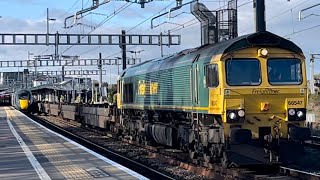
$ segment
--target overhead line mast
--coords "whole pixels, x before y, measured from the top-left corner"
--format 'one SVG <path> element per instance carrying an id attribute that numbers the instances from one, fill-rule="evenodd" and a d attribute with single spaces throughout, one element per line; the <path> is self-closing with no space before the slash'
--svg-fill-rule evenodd
<path id="1" fill-rule="evenodd" d="M 314 74 L 314 63 L 315 59 L 320 59 L 320 54 L 310 54 L 311 58 L 310 59 L 310 77 L 311 75 L 310 80 L 310 90 L 311 92 L 309 93 L 314 94 L 315 94 L 315 89 Z"/>

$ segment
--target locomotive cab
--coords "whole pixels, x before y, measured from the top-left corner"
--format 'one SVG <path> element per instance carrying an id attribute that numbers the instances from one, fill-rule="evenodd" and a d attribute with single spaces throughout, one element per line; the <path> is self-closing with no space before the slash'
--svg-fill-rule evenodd
<path id="1" fill-rule="evenodd" d="M 26 90 L 21 90 L 17 91 L 14 95 L 13 100 L 15 102 L 14 104 L 15 108 L 22 111 L 27 112 L 29 108 L 33 101 L 32 100 L 32 95 L 30 91 Z"/>
<path id="2" fill-rule="evenodd" d="M 269 48 L 267 56 L 262 56 L 255 52 L 262 51 L 258 48 L 249 48 L 251 49 L 240 50 L 235 53 L 226 55 L 221 63 L 221 69 L 224 74 L 222 81 L 223 97 L 224 101 L 220 105 L 225 107 L 222 118 L 225 123 L 226 135 L 229 129 L 233 127 L 237 128 L 250 129 L 253 138 L 262 139 L 267 135 L 272 135 L 273 138 L 287 138 L 296 139 L 307 138 L 307 134 L 300 134 L 296 131 L 304 131 L 301 129 L 297 130 L 293 127 L 303 127 L 306 118 L 307 92 L 305 65 L 304 57 L 292 52 L 278 48 Z M 290 133 L 290 129 L 295 132 Z"/>

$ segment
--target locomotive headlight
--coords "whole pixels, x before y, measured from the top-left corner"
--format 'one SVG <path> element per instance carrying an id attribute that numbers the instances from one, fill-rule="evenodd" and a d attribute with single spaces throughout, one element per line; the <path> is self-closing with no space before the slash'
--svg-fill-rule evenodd
<path id="1" fill-rule="evenodd" d="M 302 111 L 298 111 L 297 114 L 297 115 L 299 118 L 303 117 L 304 113 Z"/>
<path id="2" fill-rule="evenodd" d="M 240 117 L 244 117 L 245 115 L 245 111 L 243 110 L 239 110 L 238 113 L 239 118 Z"/>
<path id="3" fill-rule="evenodd" d="M 264 48 L 260 49 L 258 51 L 258 56 L 263 57 L 264 57 L 268 56 L 268 52 L 269 54 L 268 49 Z"/>
<path id="4" fill-rule="evenodd" d="M 230 112 L 232 113 L 229 113 L 229 118 L 232 120 L 236 119 L 236 114 L 234 112 Z"/>
<path id="5" fill-rule="evenodd" d="M 288 113 L 290 116 L 294 116 L 295 114 L 295 110 L 293 109 L 289 109 Z"/>

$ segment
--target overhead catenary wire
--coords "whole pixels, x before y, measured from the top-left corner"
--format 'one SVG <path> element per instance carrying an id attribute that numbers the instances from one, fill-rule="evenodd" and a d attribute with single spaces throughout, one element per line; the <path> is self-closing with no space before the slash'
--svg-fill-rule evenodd
<path id="1" fill-rule="evenodd" d="M 185 25 L 186 24 L 195 20 L 196 20 L 198 19 L 194 18 L 190 20 L 184 23 L 183 23 L 185 26 L 181 28 L 181 27 L 179 26 L 175 28 L 172 29 L 180 28 L 181 29 L 175 30 L 170 30 L 170 32 L 175 32 L 187 27 L 189 27 L 198 23 L 200 22 L 196 22 L 189 25 Z M 144 21 L 146 21 L 150 19 L 161 12 L 162 11 L 169 7 L 170 5 L 160 11 L 149 18 Z M 109 58 L 117 55 L 121 53 L 123 51 L 119 51 L 119 52 L 113 54 L 106 57 L 107 58 Z M 251 2 L 254 2 L 251 0 L 250 1 L 240 5 L 241 6 L 237 6 L 240 7 Z M 220 6 L 217 10 L 224 8 L 222 7 L 227 7 L 227 5 L 223 5 L 225 6 Z M 136 47 L 137 45 L 130 48 L 126 49 L 129 50 L 130 50 Z M 220 1 L 215 1 L 218 2 Z"/>
<path id="2" fill-rule="evenodd" d="M 76 5 L 80 0 L 76 0 L 74 4 L 62 15 L 57 18 L 56 20 L 58 20 L 62 18 L 70 12 Z M 52 45 L 50 46 L 45 50 L 40 54 L 42 55 L 48 51 L 49 49 L 53 47 Z M 54 21 L 54 24 L 52 26 L 50 31 L 49 32 L 51 33 L 56 23 L 56 21 Z"/>
<path id="3" fill-rule="evenodd" d="M 311 0 L 306 0 L 302 2 L 293 7 L 282 12 L 276 15 L 275 15 L 265 21 L 270 21 L 274 19 L 279 18 L 279 16 L 280 16 L 288 12 L 290 12 L 294 9 L 300 6 L 309 1 Z M 185 28 L 189 28 L 192 27 L 192 26 L 197 24 L 198 22 L 196 23 L 191 24 L 193 25 L 189 25 L 182 27 L 178 27 L 178 29 L 176 29 L 177 27 L 172 30 L 171 32 L 175 32 Z M 252 0 L 250 1 L 249 1 L 238 6 L 238 8 L 253 2 Z M 245 29 L 245 30 L 240 32 L 239 34 L 240 34 L 248 30 L 249 29 Z"/>
<path id="4" fill-rule="evenodd" d="M 76 0 L 76 2 L 70 7 L 72 8 L 70 8 L 62 15 L 57 18 L 57 20 L 62 18 L 70 12 L 80 0 Z M 56 23 L 56 21 L 55 21 L 51 28 L 50 33 L 51 33 Z"/>
<path id="5" fill-rule="evenodd" d="M 129 32 L 135 29 L 143 24 L 155 16 L 160 13 L 164 10 L 165 10 L 175 3 L 176 2 L 173 2 L 171 3 L 162 9 L 160 10 L 159 11 L 148 18 L 147 18 L 131 28 L 126 31 L 127 32 Z M 99 47 L 86 51 L 80 55 L 86 54 L 90 52 L 99 48 L 101 48 L 101 46 L 100 45 Z M 116 53 L 108 56 L 105 58 L 108 58 L 113 57 L 113 56 L 118 54 L 122 52 L 123 51 L 120 51 Z M 132 47 L 126 50 L 128 50 L 132 49 L 137 46 L 133 46 L 135 47 Z"/>
<path id="6" fill-rule="evenodd" d="M 192 27 L 200 22 L 198 22 L 198 21 L 191 24 L 188 24 L 189 23 L 198 19 L 194 18 L 182 24 L 185 26 L 181 27 L 179 26 L 169 30 L 171 31 L 169 32 L 175 32 L 179 31 L 183 29 L 186 29 Z M 238 8 L 253 2 L 252 0 L 249 1 L 244 3 L 236 7 Z M 215 10 L 223 9 L 222 8 L 227 6 L 228 5 L 223 5 L 225 6 L 222 6 Z M 186 25 L 187 23 L 188 25 Z"/>
<path id="7" fill-rule="evenodd" d="M 118 14 L 133 4 L 131 2 L 127 2 L 126 4 L 120 7 L 117 11 L 118 12 L 113 13 L 113 15 L 111 16 L 109 16 L 103 20 L 92 30 L 88 33 L 86 34 L 90 34 L 103 25 L 111 19 L 116 15 Z M 63 54 L 72 48 L 75 45 L 72 45 L 69 47 L 60 54 L 61 55 Z M 82 40 L 84 37 L 81 38 L 81 39 Z"/>
<path id="8" fill-rule="evenodd" d="M 57 18 L 57 20 L 62 18 L 70 12 L 80 0 L 76 0 L 76 2 L 71 6 L 72 7 L 68 9 L 64 14 Z M 54 46 L 52 45 L 50 46 L 46 49 L 46 50 L 41 53 L 42 56 L 45 52 L 46 52 L 51 48 Z M 69 29 L 65 29 L 62 33 L 63 34 L 68 33 L 70 31 L 70 27 Z M 83 5 L 83 2 L 82 5 L 82 9 L 88 4 L 90 0 L 86 0 L 88 1 Z M 50 34 L 53 29 L 55 25 L 56 22 L 56 20 L 51 28 L 50 32 Z"/>
<path id="9" fill-rule="evenodd" d="M 320 27 L 320 23 L 319 25 L 317 25 L 310 27 L 297 31 L 294 32 L 286 35 L 282 37 L 288 37 L 299 33 L 314 29 Z"/>
<path id="10" fill-rule="evenodd" d="M 290 12 L 294 9 L 300 6 L 309 1 L 311 0 L 306 0 L 298 4 L 293 7 L 282 12 L 273 16 L 266 20 L 266 22 L 270 21 L 274 19 L 278 18 L 284 14 Z M 248 28 L 244 30 L 239 33 L 240 34 L 245 32 L 250 28 Z"/>

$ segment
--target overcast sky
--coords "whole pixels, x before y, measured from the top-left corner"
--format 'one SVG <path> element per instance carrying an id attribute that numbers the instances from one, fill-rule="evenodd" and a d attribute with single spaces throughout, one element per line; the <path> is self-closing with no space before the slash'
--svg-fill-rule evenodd
<path id="1" fill-rule="evenodd" d="M 154 21 L 155 28 L 151 30 L 151 21 L 146 19 L 164 12 L 175 6 L 175 1 L 156 1 L 147 3 L 143 9 L 137 4 L 118 1 L 112 1 L 87 14 L 76 22 L 84 24 L 83 26 L 79 25 L 68 29 L 64 29 L 64 21 L 66 17 L 74 14 L 83 8 L 86 8 L 92 5 L 92 0 L 12 0 L 8 1 L 2 0 L 0 2 L 0 33 L 46 33 L 46 8 L 49 8 L 49 16 L 58 20 L 50 22 L 50 33 L 88 33 L 92 31 L 92 34 L 103 33 L 107 34 L 120 33 L 122 29 L 129 31 L 128 34 L 159 34 L 160 32 L 167 33 L 169 29 L 174 34 L 182 35 L 182 44 L 179 46 L 164 47 L 164 54 L 171 54 L 184 49 L 200 46 L 200 25 L 190 13 L 190 5 L 172 14 L 173 18 L 169 19 L 165 16 Z M 307 58 L 310 58 L 309 53 L 320 53 L 319 39 L 320 19 L 320 5 L 302 13 L 304 19 L 298 22 L 298 12 L 303 9 L 315 4 L 319 4 L 319 0 L 276 0 L 266 0 L 266 8 L 267 30 L 278 35 L 288 38 L 302 48 Z M 97 58 L 100 51 L 104 57 L 113 58 L 117 56 L 121 56 L 119 46 L 106 46 L 102 47 L 96 46 L 60 46 L 58 51 L 64 55 L 80 55 L 80 58 Z M 54 47 L 40 46 L 0 46 L 0 60 L 7 60 L 28 59 L 28 51 L 36 55 L 45 55 L 54 53 Z M 239 36 L 250 33 L 255 31 L 254 25 L 253 6 L 251 0 L 238 0 L 238 30 Z M 128 50 L 146 50 L 136 55 L 144 60 L 160 57 L 160 46 L 129 46 Z M 203 0 L 202 2 L 211 10 L 215 10 L 225 5 L 227 1 L 221 0 Z M 103 68 L 108 71 L 108 75 L 104 76 L 105 81 L 110 81 L 110 69 L 112 82 L 115 82 L 117 71 L 117 67 L 106 67 Z M 315 63 L 315 72 L 320 74 L 320 61 Z M 62 69 L 57 67 L 43 68 L 39 70 L 47 70 L 45 69 L 57 70 Z M 67 20 L 67 26 L 72 25 L 73 19 Z M 94 30 L 92 27 L 95 27 L 102 22 L 104 22 L 102 26 Z M 87 69 L 96 69 L 96 67 L 87 67 Z M 2 69 L 2 71 L 8 71 L 13 69 Z M 309 61 L 307 73 L 309 77 Z M 132 57 L 129 52 L 127 56 Z"/>

